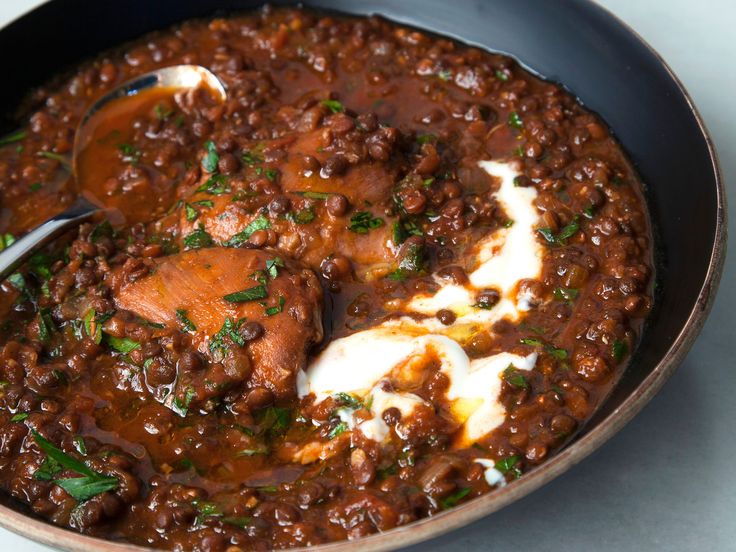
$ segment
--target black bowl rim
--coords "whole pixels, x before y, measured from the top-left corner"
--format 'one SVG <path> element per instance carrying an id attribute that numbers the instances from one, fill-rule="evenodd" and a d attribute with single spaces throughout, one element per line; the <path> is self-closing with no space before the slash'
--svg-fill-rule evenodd
<path id="1" fill-rule="evenodd" d="M 357 546 L 366 551 L 392 550 L 424 541 L 459 528 L 488 515 L 523 497 L 557 477 L 584 459 L 626 425 L 655 395 L 683 360 L 700 332 L 713 305 L 724 268 L 727 246 L 727 196 L 716 149 L 702 117 L 682 82 L 663 58 L 639 33 L 608 9 L 594 0 L 584 0 L 603 12 L 614 23 L 619 25 L 652 54 L 665 71 L 687 103 L 709 152 L 716 187 L 717 217 L 708 269 L 696 301 L 685 323 L 665 354 L 650 373 L 620 405 L 593 428 L 542 465 L 506 487 L 484 495 L 445 512 L 384 532 L 362 538 L 358 541 L 342 541 L 306 548 L 292 549 L 296 552 L 311 550 L 338 552 L 352 550 Z M 86 536 L 30 517 L 7 506 L 0 505 L 0 526 L 39 543 L 76 552 L 95 550 L 102 552 L 142 552 L 151 549 L 143 547 Z M 42 8 L 42 4 L 20 16 L 16 20 Z"/>

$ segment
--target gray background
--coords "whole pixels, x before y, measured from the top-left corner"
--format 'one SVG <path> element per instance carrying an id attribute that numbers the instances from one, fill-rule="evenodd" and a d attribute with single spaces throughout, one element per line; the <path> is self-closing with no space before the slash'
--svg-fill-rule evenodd
<path id="1" fill-rule="evenodd" d="M 732 243 L 717 301 L 701 335 L 681 367 L 654 400 L 627 427 L 577 467 L 540 490 L 488 518 L 439 539 L 411 548 L 411 552 L 448 550 L 579 551 L 666 550 L 670 551 L 736 550 L 736 470 L 731 459 L 736 455 L 736 398 L 733 387 L 734 352 L 726 346 L 736 343 L 734 324 L 736 292 L 731 284 L 736 265 L 733 253 L 736 234 L 731 227 Z M 669 63 L 690 92 L 702 114 L 718 148 L 730 203 L 736 206 L 736 99 L 736 28 L 736 0 L 603 0 L 599 1 L 639 32 Z M 0 551 L 47 552 L 51 549 L 39 546 L 0 528 Z M 37 0 L 0 0 L 0 26 L 41 2 Z"/>

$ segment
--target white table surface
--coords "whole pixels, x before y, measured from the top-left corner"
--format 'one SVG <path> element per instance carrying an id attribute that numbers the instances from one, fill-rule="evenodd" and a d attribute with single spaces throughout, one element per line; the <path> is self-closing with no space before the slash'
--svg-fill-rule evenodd
<path id="1" fill-rule="evenodd" d="M 733 427 L 736 420 L 736 395 L 733 390 L 735 358 L 728 346 L 736 342 L 735 318 L 736 292 L 732 283 L 736 262 L 733 245 L 736 235 L 732 230 L 732 244 L 718 299 L 701 335 L 686 360 L 656 398 L 625 429 L 577 467 L 533 494 L 496 514 L 454 533 L 409 549 L 413 552 L 457 550 L 473 551 L 572 551 L 619 552 L 631 550 L 706 551 L 736 550 L 736 440 Z M 736 28 L 736 0 L 599 0 L 636 30 L 666 59 L 690 91 L 713 136 L 718 149 L 731 204 L 736 206 Z M 53 552 L 0 528 L 0 552 Z M 0 26 L 39 4 L 43 0 L 0 0 Z"/>

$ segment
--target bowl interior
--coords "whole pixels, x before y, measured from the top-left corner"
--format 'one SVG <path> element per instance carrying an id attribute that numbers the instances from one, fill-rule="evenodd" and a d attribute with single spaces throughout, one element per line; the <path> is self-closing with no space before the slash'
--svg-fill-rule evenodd
<path id="1" fill-rule="evenodd" d="M 515 484 L 442 515 L 446 522 L 421 521 L 412 535 L 412 526 L 401 529 L 394 540 L 388 534 L 365 540 L 367 548 L 389 548 L 425 538 L 476 519 L 531 491 L 592 451 L 644 405 L 681 358 L 701 326 L 715 292 L 725 251 L 724 199 L 714 155 L 707 135 L 685 92 L 663 62 L 633 32 L 600 7 L 588 1 L 507 0 L 486 3 L 472 0 L 313 0 L 304 4 L 358 14 L 378 13 L 396 21 L 455 37 L 465 42 L 509 54 L 541 76 L 562 83 L 610 125 L 642 176 L 658 241 L 657 305 L 631 367 L 591 422 L 566 451 Z M 46 4 L 0 31 L 0 57 L 13 84 L 0 88 L 0 126 L 12 131 L 14 112 L 27 91 L 61 70 L 105 49 L 188 18 L 212 15 L 216 11 L 252 9 L 262 2 L 242 0 L 157 0 L 127 0 L 124 10 L 114 9 L 112 4 L 95 0 L 55 1 Z M 38 36 L 54 47 L 41 49 Z"/>

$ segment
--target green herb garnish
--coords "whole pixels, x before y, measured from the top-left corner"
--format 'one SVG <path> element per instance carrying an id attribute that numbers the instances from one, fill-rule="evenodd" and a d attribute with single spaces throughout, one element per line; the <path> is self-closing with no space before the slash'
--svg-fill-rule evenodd
<path id="1" fill-rule="evenodd" d="M 142 154 L 141 150 L 134 146 L 130 144 L 126 143 L 118 144 L 117 149 L 121 152 L 123 161 L 134 165 L 138 163 Z"/>
<path id="2" fill-rule="evenodd" d="M 24 130 L 20 130 L 13 133 L 6 135 L 0 139 L 0 146 L 2 146 L 20 141 L 27 137 L 27 132 Z"/>
<path id="3" fill-rule="evenodd" d="M 187 249 L 198 249 L 212 246 L 214 242 L 211 236 L 204 228 L 203 224 L 200 222 L 197 229 L 188 235 L 184 237 L 183 243 Z"/>
<path id="4" fill-rule="evenodd" d="M 233 236 L 222 245 L 229 247 L 239 247 L 246 243 L 253 233 L 259 230 L 265 230 L 271 228 L 271 223 L 265 216 L 260 215 L 252 221 L 241 231 Z"/>
<path id="5" fill-rule="evenodd" d="M 195 221 L 198 217 L 199 216 L 199 212 L 191 205 L 189 203 L 185 203 L 185 215 L 187 222 L 191 222 Z"/>
<path id="6" fill-rule="evenodd" d="M 441 505 L 443 509 L 447 509 L 451 508 L 455 506 L 464 498 L 470 493 L 471 489 L 467 487 L 465 487 L 448 496 L 441 501 Z"/>
<path id="7" fill-rule="evenodd" d="M 177 319 L 180 323 L 183 331 L 188 332 L 193 332 L 197 330 L 196 326 L 187 316 L 187 310 L 183 309 L 176 309 L 176 315 Z"/>
<path id="8" fill-rule="evenodd" d="M 520 129 L 524 126 L 523 122 L 521 118 L 516 111 L 512 111 L 509 115 L 507 121 L 509 126 L 513 128 Z"/>
<path id="9" fill-rule="evenodd" d="M 260 299 L 266 298 L 268 294 L 266 287 L 262 284 L 250 288 L 229 294 L 223 297 L 224 300 L 233 303 L 237 303 L 248 302 Z"/>
<path id="10" fill-rule="evenodd" d="M 333 113 L 339 113 L 345 111 L 344 105 L 340 102 L 336 100 L 328 99 L 324 99 L 326 100 L 322 100 L 321 104 L 329 109 Z"/>
<path id="11" fill-rule="evenodd" d="M 612 356 L 616 362 L 620 362 L 625 357 L 628 352 L 628 346 L 626 342 L 619 340 L 615 340 L 612 345 L 612 349 L 611 352 Z"/>
<path id="12" fill-rule="evenodd" d="M 568 288 L 564 288 L 558 287 L 553 290 L 553 295 L 557 300 L 572 302 L 578 297 L 579 293 L 579 289 Z"/>
<path id="13" fill-rule="evenodd" d="M 210 140 L 204 143 L 205 147 L 206 153 L 203 159 L 202 165 L 205 170 L 210 173 L 216 173 L 218 168 L 219 157 L 214 141 Z"/>
<path id="14" fill-rule="evenodd" d="M 297 224 L 307 224 L 311 222 L 315 219 L 315 212 L 311 207 L 307 207 L 297 212 L 290 212 L 286 214 L 287 219 Z"/>
<path id="15" fill-rule="evenodd" d="M 513 456 L 500 460 L 495 463 L 494 467 L 504 475 L 510 472 L 518 479 L 522 474 L 521 469 L 514 466 L 520 461 L 520 457 L 514 454 Z"/>
<path id="16" fill-rule="evenodd" d="M 384 219 L 377 217 L 373 217 L 372 213 L 365 211 L 359 211 L 351 217 L 348 229 L 353 232 L 360 234 L 367 234 L 372 229 L 378 228 L 384 225 Z"/>
<path id="17" fill-rule="evenodd" d="M 115 351 L 123 354 L 127 354 L 141 347 L 141 344 L 127 337 L 123 338 L 119 338 L 105 333 L 104 337 L 105 343 L 111 347 Z"/>
<path id="18" fill-rule="evenodd" d="M 506 382 L 515 387 L 522 389 L 527 389 L 530 387 L 528 382 L 524 375 L 522 375 L 514 365 L 510 364 L 503 372 L 503 378 Z"/>
<path id="19" fill-rule="evenodd" d="M 347 423 L 341 421 L 336 425 L 331 430 L 328 435 L 328 439 L 333 439 L 343 433 L 349 429 Z"/>
<path id="20" fill-rule="evenodd" d="M 222 195 L 231 192 L 231 190 L 227 185 L 227 179 L 224 175 L 214 174 L 203 184 L 196 189 L 196 192 L 204 192 L 213 195 Z"/>
<path id="21" fill-rule="evenodd" d="M 283 311 L 283 309 L 285 302 L 285 298 L 279 295 L 278 304 L 274 306 L 266 308 L 264 312 L 266 316 L 272 316 L 277 314 Z"/>
<path id="22" fill-rule="evenodd" d="M 119 483 L 118 478 L 103 475 L 90 469 L 87 465 L 62 451 L 33 429 L 32 434 L 39 447 L 47 456 L 46 460 L 34 474 L 35 479 L 48 481 L 53 479 L 53 482 L 61 487 L 77 501 L 82 502 L 104 492 L 118 489 Z M 65 469 L 71 470 L 82 475 L 83 477 L 57 479 L 52 478 Z"/>
<path id="23" fill-rule="evenodd" d="M 278 268 L 283 268 L 285 265 L 283 260 L 279 257 L 275 257 L 266 261 L 266 271 L 271 279 L 275 279 L 278 275 Z"/>

